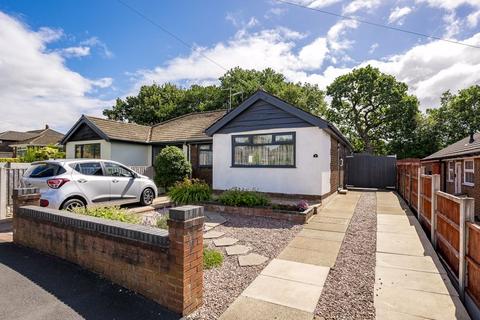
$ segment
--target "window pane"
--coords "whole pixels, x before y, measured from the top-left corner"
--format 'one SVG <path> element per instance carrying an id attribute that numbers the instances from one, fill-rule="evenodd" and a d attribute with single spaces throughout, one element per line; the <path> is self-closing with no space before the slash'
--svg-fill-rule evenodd
<path id="1" fill-rule="evenodd" d="M 275 141 L 278 142 L 284 142 L 293 141 L 293 135 L 291 134 L 286 134 L 284 135 L 279 135 L 275 136 Z"/>
<path id="2" fill-rule="evenodd" d="M 235 137 L 235 143 L 248 143 L 249 141 L 249 137 L 247 136 L 243 136 L 245 137 Z"/>
<path id="3" fill-rule="evenodd" d="M 106 162 L 105 164 L 106 174 L 109 176 L 128 177 L 132 177 L 132 173 L 127 169 L 121 166 L 114 163 Z"/>
<path id="4" fill-rule="evenodd" d="M 75 170 L 80 173 L 86 175 L 88 175 L 103 176 L 102 167 L 101 169 L 101 164 L 97 162 L 93 162 L 89 163 L 80 163 L 75 166 Z"/>
<path id="5" fill-rule="evenodd" d="M 199 148 L 201 150 L 211 150 L 211 145 L 200 145 Z"/>
<path id="6" fill-rule="evenodd" d="M 76 145 L 75 148 L 75 158 L 82 158 L 82 153 L 83 145 Z"/>
<path id="7" fill-rule="evenodd" d="M 272 143 L 272 135 L 257 135 L 253 136 L 253 144 L 261 144 Z"/>
<path id="8" fill-rule="evenodd" d="M 212 155 L 212 151 L 200 151 L 199 156 L 199 165 L 202 166 L 211 166 L 212 164 L 213 159 Z"/>
<path id="9" fill-rule="evenodd" d="M 40 164 L 34 165 L 30 166 L 30 167 L 25 174 L 27 176 L 33 178 L 42 178 L 51 177 L 65 172 L 65 169 L 64 169 L 59 166 L 55 164 L 49 163 L 42 163 Z"/>
<path id="10" fill-rule="evenodd" d="M 465 161 L 465 169 L 468 169 L 473 170 L 473 161 Z"/>
<path id="11" fill-rule="evenodd" d="M 100 144 L 87 144 L 83 146 L 83 158 L 89 158 L 87 159 L 93 158 L 91 159 L 96 159 L 100 158 Z"/>
<path id="12" fill-rule="evenodd" d="M 474 173 L 470 172 L 466 172 L 465 175 L 465 182 L 474 184 Z"/>
<path id="13" fill-rule="evenodd" d="M 269 166 L 294 166 L 294 145 L 266 145 L 264 146 L 236 146 L 234 150 L 234 165 Z"/>

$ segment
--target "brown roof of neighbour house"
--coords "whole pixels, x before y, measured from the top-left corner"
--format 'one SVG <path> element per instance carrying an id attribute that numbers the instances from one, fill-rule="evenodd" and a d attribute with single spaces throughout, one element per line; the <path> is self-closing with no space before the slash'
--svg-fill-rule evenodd
<path id="1" fill-rule="evenodd" d="M 118 140 L 130 141 L 135 142 L 142 142 L 144 143 L 148 141 L 151 127 L 150 126 L 140 125 L 133 123 L 128 123 L 111 120 L 89 116 L 83 116 L 96 127 L 102 131 L 109 139 Z"/>
<path id="2" fill-rule="evenodd" d="M 39 133 L 29 132 L 10 131 L 6 131 L 1 133 L 0 134 L 0 140 L 16 141 L 20 141 L 32 138 L 39 135 L 37 134 Z"/>
<path id="3" fill-rule="evenodd" d="M 226 114 L 226 110 L 216 110 L 218 111 L 201 112 L 193 113 L 181 116 L 158 124 L 152 127 L 150 142 L 164 142 L 187 141 L 207 139 L 212 139 L 203 131 L 221 118 Z"/>
<path id="4" fill-rule="evenodd" d="M 480 153 L 480 132 L 473 135 L 474 141 L 470 144 L 470 136 L 467 137 L 444 148 L 422 159 L 423 160 L 436 160 L 446 158 L 452 158 L 461 156 L 465 156 L 473 154 L 477 154 Z"/>
<path id="5" fill-rule="evenodd" d="M 54 145 L 58 144 L 62 139 L 64 136 L 63 134 L 54 130 L 48 128 L 41 131 L 39 132 L 41 133 L 36 133 L 34 137 L 20 141 L 19 141 L 15 143 L 11 145 L 13 146 L 24 145 L 32 145 L 39 146 Z"/>

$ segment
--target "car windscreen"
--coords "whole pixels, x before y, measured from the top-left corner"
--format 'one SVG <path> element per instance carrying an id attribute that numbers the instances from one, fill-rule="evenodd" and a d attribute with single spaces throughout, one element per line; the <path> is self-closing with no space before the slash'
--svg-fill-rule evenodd
<path id="1" fill-rule="evenodd" d="M 40 164 L 35 164 L 30 167 L 26 172 L 25 175 L 26 177 L 35 178 L 45 178 L 54 176 L 65 173 L 66 171 L 64 168 L 57 164 L 53 163 L 38 163 Z"/>

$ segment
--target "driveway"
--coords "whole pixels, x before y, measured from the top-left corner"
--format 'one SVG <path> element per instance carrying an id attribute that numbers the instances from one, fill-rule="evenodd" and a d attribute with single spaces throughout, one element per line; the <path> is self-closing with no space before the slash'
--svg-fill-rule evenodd
<path id="1" fill-rule="evenodd" d="M 0 240 L 0 319 L 28 319 L 152 319 L 179 319 L 180 317 L 164 309 L 154 302 L 114 284 L 92 273 L 59 259 L 39 253 L 33 250 L 17 246 L 11 242 Z M 7 239 L 6 232 L 0 231 L 0 239 Z"/>

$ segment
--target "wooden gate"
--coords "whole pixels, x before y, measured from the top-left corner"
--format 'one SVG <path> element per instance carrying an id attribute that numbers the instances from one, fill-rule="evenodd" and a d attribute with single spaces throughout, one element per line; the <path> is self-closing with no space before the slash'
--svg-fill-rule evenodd
<path id="1" fill-rule="evenodd" d="M 348 186 L 371 188 L 386 188 L 388 187 L 395 188 L 396 182 L 396 156 L 378 156 L 366 154 L 354 154 L 354 155 L 346 157 L 347 183 Z"/>

